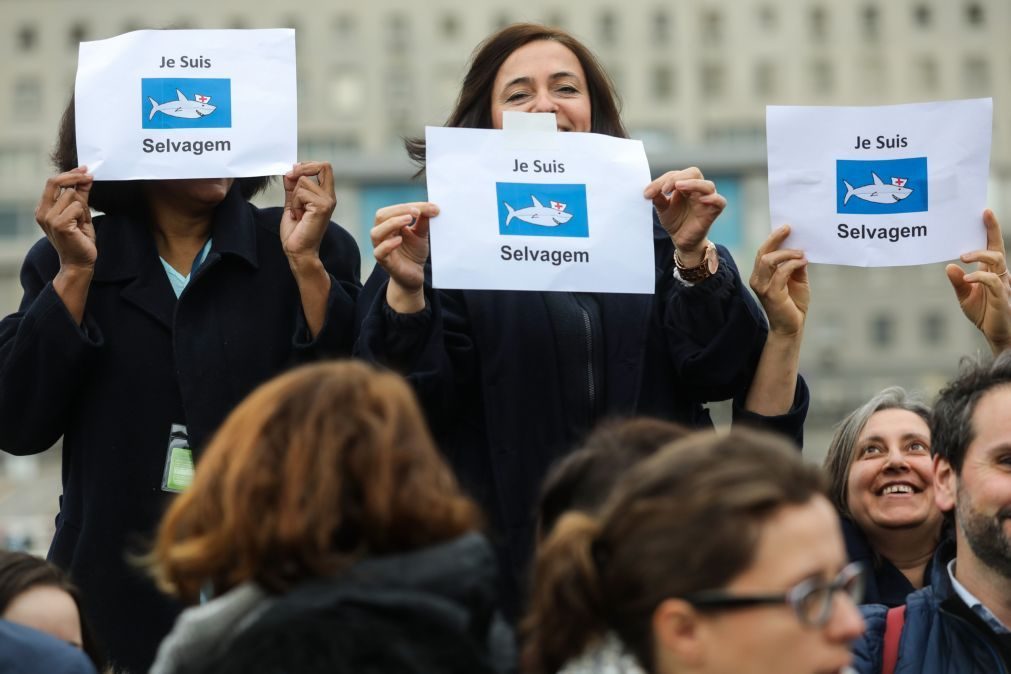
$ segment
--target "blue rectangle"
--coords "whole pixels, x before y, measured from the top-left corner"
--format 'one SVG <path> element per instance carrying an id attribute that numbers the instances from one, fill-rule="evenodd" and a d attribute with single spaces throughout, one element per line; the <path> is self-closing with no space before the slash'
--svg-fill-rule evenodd
<path id="1" fill-rule="evenodd" d="M 928 177 L 926 157 L 882 160 L 837 160 L 837 214 L 871 214 L 884 215 L 901 213 L 924 212 L 928 210 Z"/>
<path id="2" fill-rule="evenodd" d="M 142 78 L 141 106 L 142 128 L 153 129 L 231 128 L 231 112 L 230 79 L 218 78 Z"/>
<path id="3" fill-rule="evenodd" d="M 499 233 L 503 235 L 565 237 L 578 237 L 587 238 L 589 234 L 585 184 L 552 184 L 496 183 L 498 210 Z"/>

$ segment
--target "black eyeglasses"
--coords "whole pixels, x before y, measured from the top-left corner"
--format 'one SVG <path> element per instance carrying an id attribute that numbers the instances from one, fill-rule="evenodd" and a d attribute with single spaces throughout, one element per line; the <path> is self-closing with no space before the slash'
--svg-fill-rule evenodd
<path id="1" fill-rule="evenodd" d="M 856 605 L 862 600 L 866 583 L 864 566 L 858 561 L 845 566 L 834 580 L 827 583 L 823 580 L 811 579 L 804 580 L 783 594 L 765 595 L 734 595 L 721 590 L 704 591 L 683 597 L 683 599 L 699 609 L 709 609 L 713 610 L 743 608 L 762 605 L 787 604 L 791 606 L 801 622 L 809 626 L 820 627 L 826 624 L 831 616 L 835 592 L 843 591 Z"/>

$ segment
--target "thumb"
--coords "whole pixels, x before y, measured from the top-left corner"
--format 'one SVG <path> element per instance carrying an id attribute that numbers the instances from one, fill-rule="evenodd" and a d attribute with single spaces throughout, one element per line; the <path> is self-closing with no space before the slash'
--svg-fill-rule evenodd
<path id="1" fill-rule="evenodd" d="M 955 264 L 948 264 L 945 269 L 946 274 L 955 292 L 957 299 L 961 302 L 965 300 L 970 294 L 972 285 L 964 280 L 966 273 L 962 268 Z"/>

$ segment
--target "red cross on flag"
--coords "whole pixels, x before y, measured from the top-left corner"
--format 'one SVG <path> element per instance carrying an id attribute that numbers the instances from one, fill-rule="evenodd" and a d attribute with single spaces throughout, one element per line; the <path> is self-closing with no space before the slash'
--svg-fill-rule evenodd
<path id="1" fill-rule="evenodd" d="M 560 202 L 554 201 L 550 201 L 551 208 L 560 211 L 564 211 L 567 205 L 567 204 Z"/>
<path id="2" fill-rule="evenodd" d="M 208 103 L 210 99 L 210 97 L 200 94 L 196 94 L 194 98 L 195 101 L 202 103 Z"/>
<path id="3" fill-rule="evenodd" d="M 904 178 L 891 177 L 891 180 L 893 185 L 900 187 L 904 187 L 908 179 Z"/>

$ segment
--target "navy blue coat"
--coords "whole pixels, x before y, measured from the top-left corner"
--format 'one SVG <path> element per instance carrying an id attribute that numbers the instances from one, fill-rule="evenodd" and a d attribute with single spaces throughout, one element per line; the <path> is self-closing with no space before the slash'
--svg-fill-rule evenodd
<path id="1" fill-rule="evenodd" d="M 95 674 L 95 668 L 83 652 L 56 638 L 31 628 L 0 619 L 0 672 L 7 674 Z"/>
<path id="2" fill-rule="evenodd" d="M 525 568 L 533 538 L 534 508 L 542 479 L 553 462 L 575 448 L 582 439 L 568 423 L 557 342 L 544 292 L 426 290 L 430 311 L 396 317 L 384 303 L 388 276 L 378 266 L 366 284 L 359 305 L 363 321 L 355 352 L 363 358 L 391 366 L 407 374 L 421 400 L 438 443 L 466 487 L 484 507 L 496 529 L 504 534 L 509 563 L 517 575 Z M 746 391 L 768 332 L 763 314 L 742 281 L 728 250 L 719 247 L 720 267 L 715 276 L 691 288 L 673 278 L 673 246 L 668 235 L 657 226 L 654 230 L 656 294 L 597 294 L 603 326 L 605 396 L 602 416 L 648 415 L 699 427 L 712 426 L 705 402 L 731 398 Z M 806 415 L 807 389 L 801 382 L 793 410 L 781 428 L 796 437 Z"/>
<path id="3" fill-rule="evenodd" d="M 252 388 L 297 362 L 349 353 L 353 339 L 354 304 L 359 290 L 360 255 L 352 236 L 331 223 L 319 252 L 332 280 L 326 322 L 317 339 L 312 339 L 302 314 L 300 296 L 279 239 L 280 208 L 258 210 L 242 198 L 236 185 L 215 212 L 210 252 L 177 301 L 161 262 L 149 226 L 121 217 L 103 216 L 95 219 L 98 257 L 81 327 L 75 323 L 50 283 L 60 267 L 57 253 L 45 239 L 30 250 L 20 274 L 24 295 L 19 311 L 0 322 L 0 448 L 15 455 L 42 452 L 63 436 L 63 494 L 49 558 L 66 570 L 80 588 L 90 622 L 114 663 L 134 671 L 147 671 L 159 641 L 171 627 L 179 607 L 158 593 L 148 577 L 125 557 L 144 550 L 170 496 L 161 487 L 171 424 L 186 424 L 196 457 L 224 417 Z"/>
<path id="4" fill-rule="evenodd" d="M 930 585 L 909 595 L 906 601 L 906 616 L 899 644 L 898 658 L 894 674 L 1007 674 L 1010 670 L 1001 655 L 1001 646 L 993 634 L 965 605 L 955 593 L 948 575 L 946 563 L 941 559 L 951 559 L 952 542 L 940 548 L 933 564 Z M 885 625 L 888 608 L 882 605 L 862 607 L 867 631 L 854 645 L 854 668 L 861 674 L 881 674 Z"/>

